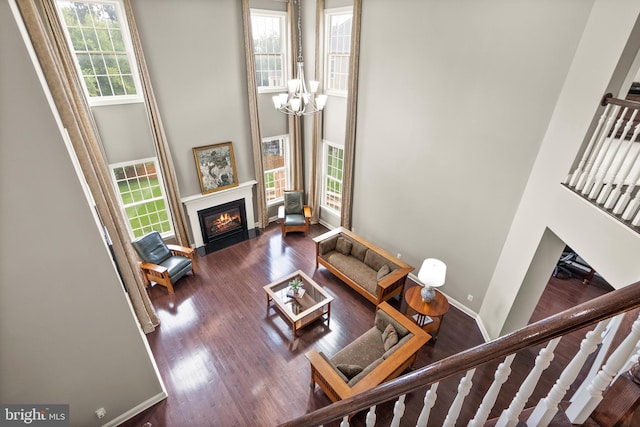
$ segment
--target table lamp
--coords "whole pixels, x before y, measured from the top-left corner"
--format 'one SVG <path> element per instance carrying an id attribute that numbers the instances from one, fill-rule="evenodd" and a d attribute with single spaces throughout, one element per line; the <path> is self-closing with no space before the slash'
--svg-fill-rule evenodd
<path id="1" fill-rule="evenodd" d="M 435 296 L 435 292 L 434 288 L 442 286 L 445 282 L 446 272 L 446 264 L 438 259 L 432 258 L 426 258 L 423 262 L 418 274 L 418 278 L 423 285 L 423 289 L 421 291 L 421 298 L 427 303 L 432 301 Z"/>

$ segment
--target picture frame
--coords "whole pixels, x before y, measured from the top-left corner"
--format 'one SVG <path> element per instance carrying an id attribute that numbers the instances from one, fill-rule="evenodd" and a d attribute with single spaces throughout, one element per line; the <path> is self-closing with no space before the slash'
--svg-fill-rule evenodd
<path id="1" fill-rule="evenodd" d="M 238 185 L 232 141 L 192 148 L 202 194 L 210 193 L 233 187 L 239 186 Z"/>

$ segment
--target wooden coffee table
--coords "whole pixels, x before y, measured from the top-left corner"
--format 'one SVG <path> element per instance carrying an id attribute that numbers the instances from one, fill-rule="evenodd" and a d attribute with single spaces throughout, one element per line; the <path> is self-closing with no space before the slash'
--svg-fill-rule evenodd
<path id="1" fill-rule="evenodd" d="M 294 335 L 297 335 L 297 331 L 301 328 L 326 315 L 327 326 L 329 324 L 330 314 L 330 305 L 334 298 L 330 295 L 303 272 L 299 270 L 268 285 L 264 286 L 267 299 L 267 314 L 272 303 L 282 313 L 293 326 Z M 297 277 L 302 280 L 304 292 L 302 295 L 298 294 L 291 294 L 289 287 L 289 282 Z"/>

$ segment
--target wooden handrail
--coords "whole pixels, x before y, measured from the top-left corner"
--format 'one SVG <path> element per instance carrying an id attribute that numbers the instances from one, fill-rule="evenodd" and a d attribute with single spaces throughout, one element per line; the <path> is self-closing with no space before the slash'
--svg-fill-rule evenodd
<path id="1" fill-rule="evenodd" d="M 503 358 L 526 348 L 545 343 L 554 338 L 562 336 L 640 306 L 640 281 L 628 286 L 601 296 L 527 326 L 497 339 L 446 358 L 370 390 L 332 404 L 280 425 L 282 427 L 294 427 L 315 426 L 339 419 L 345 415 L 355 413 L 443 380 L 494 360 Z"/>
<path id="2" fill-rule="evenodd" d="M 624 99 L 614 98 L 612 93 L 608 93 L 603 96 L 601 103 L 602 106 L 606 106 L 608 104 L 616 105 L 624 107 L 628 107 L 634 109 L 640 109 L 640 102 Z"/>

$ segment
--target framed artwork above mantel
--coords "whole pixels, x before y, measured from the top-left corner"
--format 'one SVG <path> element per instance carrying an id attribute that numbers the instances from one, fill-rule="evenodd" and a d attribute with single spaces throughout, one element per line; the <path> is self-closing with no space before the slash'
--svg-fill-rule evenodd
<path id="1" fill-rule="evenodd" d="M 237 186 L 238 184 L 232 142 L 220 143 L 192 148 L 202 194 L 210 193 Z"/>

